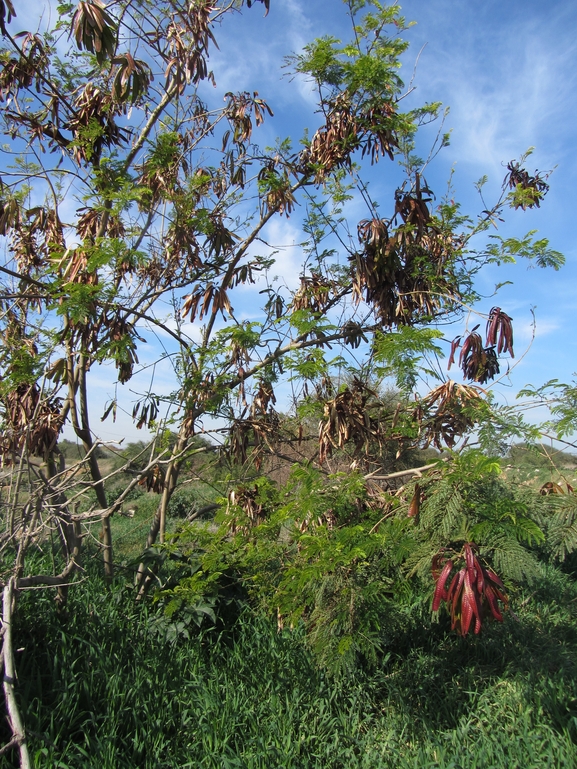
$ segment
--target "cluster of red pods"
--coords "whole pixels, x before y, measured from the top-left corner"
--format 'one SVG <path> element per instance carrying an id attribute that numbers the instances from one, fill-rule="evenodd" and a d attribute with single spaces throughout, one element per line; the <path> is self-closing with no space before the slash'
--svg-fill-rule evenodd
<path id="1" fill-rule="evenodd" d="M 433 611 L 438 611 L 442 602 L 446 603 L 451 616 L 451 628 L 463 636 L 467 635 L 471 628 L 478 634 L 484 621 L 491 618 L 503 622 L 503 616 L 499 606 L 500 601 L 507 610 L 508 600 L 501 579 L 491 570 L 481 564 L 476 554 L 476 547 L 474 543 L 466 543 L 461 552 L 455 559 L 449 558 L 443 553 L 434 557 L 432 571 L 436 584 L 432 607 Z"/>

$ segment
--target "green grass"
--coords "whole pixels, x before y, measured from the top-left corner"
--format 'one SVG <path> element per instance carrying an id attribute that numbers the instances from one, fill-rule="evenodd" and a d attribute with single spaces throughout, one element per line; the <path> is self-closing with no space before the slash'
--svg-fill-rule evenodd
<path id="1" fill-rule="evenodd" d="M 137 559 L 145 548 L 148 532 L 159 504 L 160 494 L 141 492 L 137 490 L 123 506 L 124 511 L 133 510 L 132 517 L 125 514 L 117 513 L 111 518 L 115 561 L 121 563 Z M 167 519 L 167 532 L 173 531 L 181 525 L 185 516 L 193 512 L 196 506 L 201 507 L 214 501 L 217 495 L 215 489 L 204 484 L 198 483 L 189 485 L 174 494 L 169 507 Z M 92 525 L 92 535 L 97 537 L 101 525 L 99 521 Z"/>
<path id="2" fill-rule="evenodd" d="M 125 515 L 115 514 L 111 520 L 115 562 L 121 562 L 137 558 L 145 548 L 148 532 L 153 521 L 158 503 L 158 495 L 151 494 L 142 497 L 134 503 L 133 509 L 135 510 L 133 517 L 129 517 Z"/>
<path id="3" fill-rule="evenodd" d="M 346 678 L 333 679 L 318 668 L 305 647 L 300 631 L 279 633 L 267 619 L 244 616 L 231 631 L 202 633 L 170 644 L 153 632 L 154 606 L 134 606 L 133 594 L 119 583 L 109 593 L 95 578 L 73 589 L 66 619 L 58 616 L 49 591 L 32 591 L 22 596 L 15 630 L 20 700 L 30 735 L 31 750 L 36 767 L 92 767 L 100 769 L 187 767 L 262 769 L 341 769 L 415 768 L 572 767 L 577 765 L 577 586 L 571 577 L 549 568 L 528 595 L 515 598 L 516 617 L 490 627 L 482 637 L 463 639 L 447 634 L 444 621 L 431 626 L 425 609 L 414 607 L 403 634 L 391 639 L 388 654 L 376 670 L 358 669 Z"/>

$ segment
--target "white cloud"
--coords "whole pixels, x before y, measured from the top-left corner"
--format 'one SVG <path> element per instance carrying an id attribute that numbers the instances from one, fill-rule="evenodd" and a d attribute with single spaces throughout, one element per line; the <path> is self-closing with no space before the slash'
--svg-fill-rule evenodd
<path id="1" fill-rule="evenodd" d="M 568 119 L 574 99 L 576 73 L 567 63 L 575 59 L 574 20 L 562 18 L 574 16 L 568 9 L 561 13 L 523 12 L 525 4 L 510 3 L 510 15 L 501 15 L 498 4 L 479 5 L 445 0 L 414 12 L 422 21 L 417 37 L 428 41 L 419 65 L 416 82 L 419 87 L 416 97 L 423 98 L 422 91 L 430 98 L 440 98 L 452 108 L 448 124 L 455 127 L 451 149 L 446 152 L 452 159 L 484 166 L 498 172 L 502 161 L 515 157 L 530 146 L 538 145 L 540 158 L 557 162 L 561 143 L 552 136 L 569 131 Z"/>
<path id="2" fill-rule="evenodd" d="M 277 218 L 271 220 L 263 233 L 264 238 L 269 245 L 269 253 L 274 254 L 275 263 L 270 272 L 271 276 L 276 276 L 280 284 L 285 286 L 291 290 L 295 290 L 299 286 L 303 260 L 303 253 L 300 244 L 304 238 L 302 230 L 291 221 L 286 219 Z"/>
<path id="3" fill-rule="evenodd" d="M 519 322 L 515 324 L 514 332 L 516 340 L 522 344 L 529 344 L 535 335 L 536 340 L 542 340 L 543 338 L 552 334 L 560 329 L 562 324 L 558 319 L 550 318 L 536 318 L 534 322 L 532 318 L 526 317 Z"/>

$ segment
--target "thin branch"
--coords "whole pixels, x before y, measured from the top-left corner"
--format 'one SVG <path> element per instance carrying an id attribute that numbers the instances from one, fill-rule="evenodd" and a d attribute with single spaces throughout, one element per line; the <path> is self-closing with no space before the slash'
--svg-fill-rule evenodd
<path id="1" fill-rule="evenodd" d="M 364 476 L 364 480 L 387 480 L 408 475 L 414 475 L 421 478 L 422 473 L 430 469 L 438 467 L 438 461 L 424 466 L 398 471 L 385 475 L 377 475 L 375 474 L 378 470 Z M 443 459 L 440 461 L 448 461 Z"/>

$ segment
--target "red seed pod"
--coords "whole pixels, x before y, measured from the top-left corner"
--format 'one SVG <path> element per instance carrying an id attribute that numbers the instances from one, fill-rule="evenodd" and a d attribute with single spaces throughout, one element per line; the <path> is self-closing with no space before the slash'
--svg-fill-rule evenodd
<path id="1" fill-rule="evenodd" d="M 469 570 L 467 569 L 464 577 L 464 581 L 462 603 L 461 634 L 466 635 L 469 631 L 471 620 L 474 616 L 479 623 L 481 622 L 480 613 L 477 601 L 477 597 L 474 591 L 470 576 Z"/>
<path id="2" fill-rule="evenodd" d="M 464 550 L 467 568 L 471 584 L 472 584 L 476 581 L 475 558 L 471 546 L 465 543 Z"/>
<path id="3" fill-rule="evenodd" d="M 440 576 L 437 582 L 434 594 L 432 608 L 433 611 L 438 611 L 442 600 L 447 600 L 448 594 L 445 588 L 445 585 L 452 570 L 453 566 L 453 562 L 449 559 L 445 564 Z"/>
<path id="4" fill-rule="evenodd" d="M 486 568 L 485 573 L 489 580 L 499 587 L 504 588 L 503 582 L 501 580 L 492 570 Z"/>
<path id="5" fill-rule="evenodd" d="M 503 616 L 499 609 L 497 599 L 497 598 L 490 584 L 486 585 L 484 595 L 486 599 L 490 609 L 492 616 L 498 621 L 503 622 Z"/>
<path id="6" fill-rule="evenodd" d="M 454 576 L 447 592 L 447 602 L 450 603 L 454 597 L 457 586 L 459 579 L 459 573 L 454 575 Z"/>
<path id="7" fill-rule="evenodd" d="M 417 518 L 420 508 L 420 487 L 418 483 L 416 483 L 413 497 L 409 506 L 407 517 L 413 518 Z"/>
<path id="8" fill-rule="evenodd" d="M 481 597 L 484 591 L 485 583 L 484 569 L 480 564 L 477 558 L 475 557 L 474 561 L 477 574 L 477 578 L 476 585 L 478 595 Z"/>
<path id="9" fill-rule="evenodd" d="M 462 607 L 461 600 L 462 589 L 466 571 L 463 567 L 459 572 L 457 582 L 453 594 L 451 606 L 451 625 L 452 629 L 456 629 L 461 620 Z M 461 612 L 458 612 L 460 608 Z"/>

